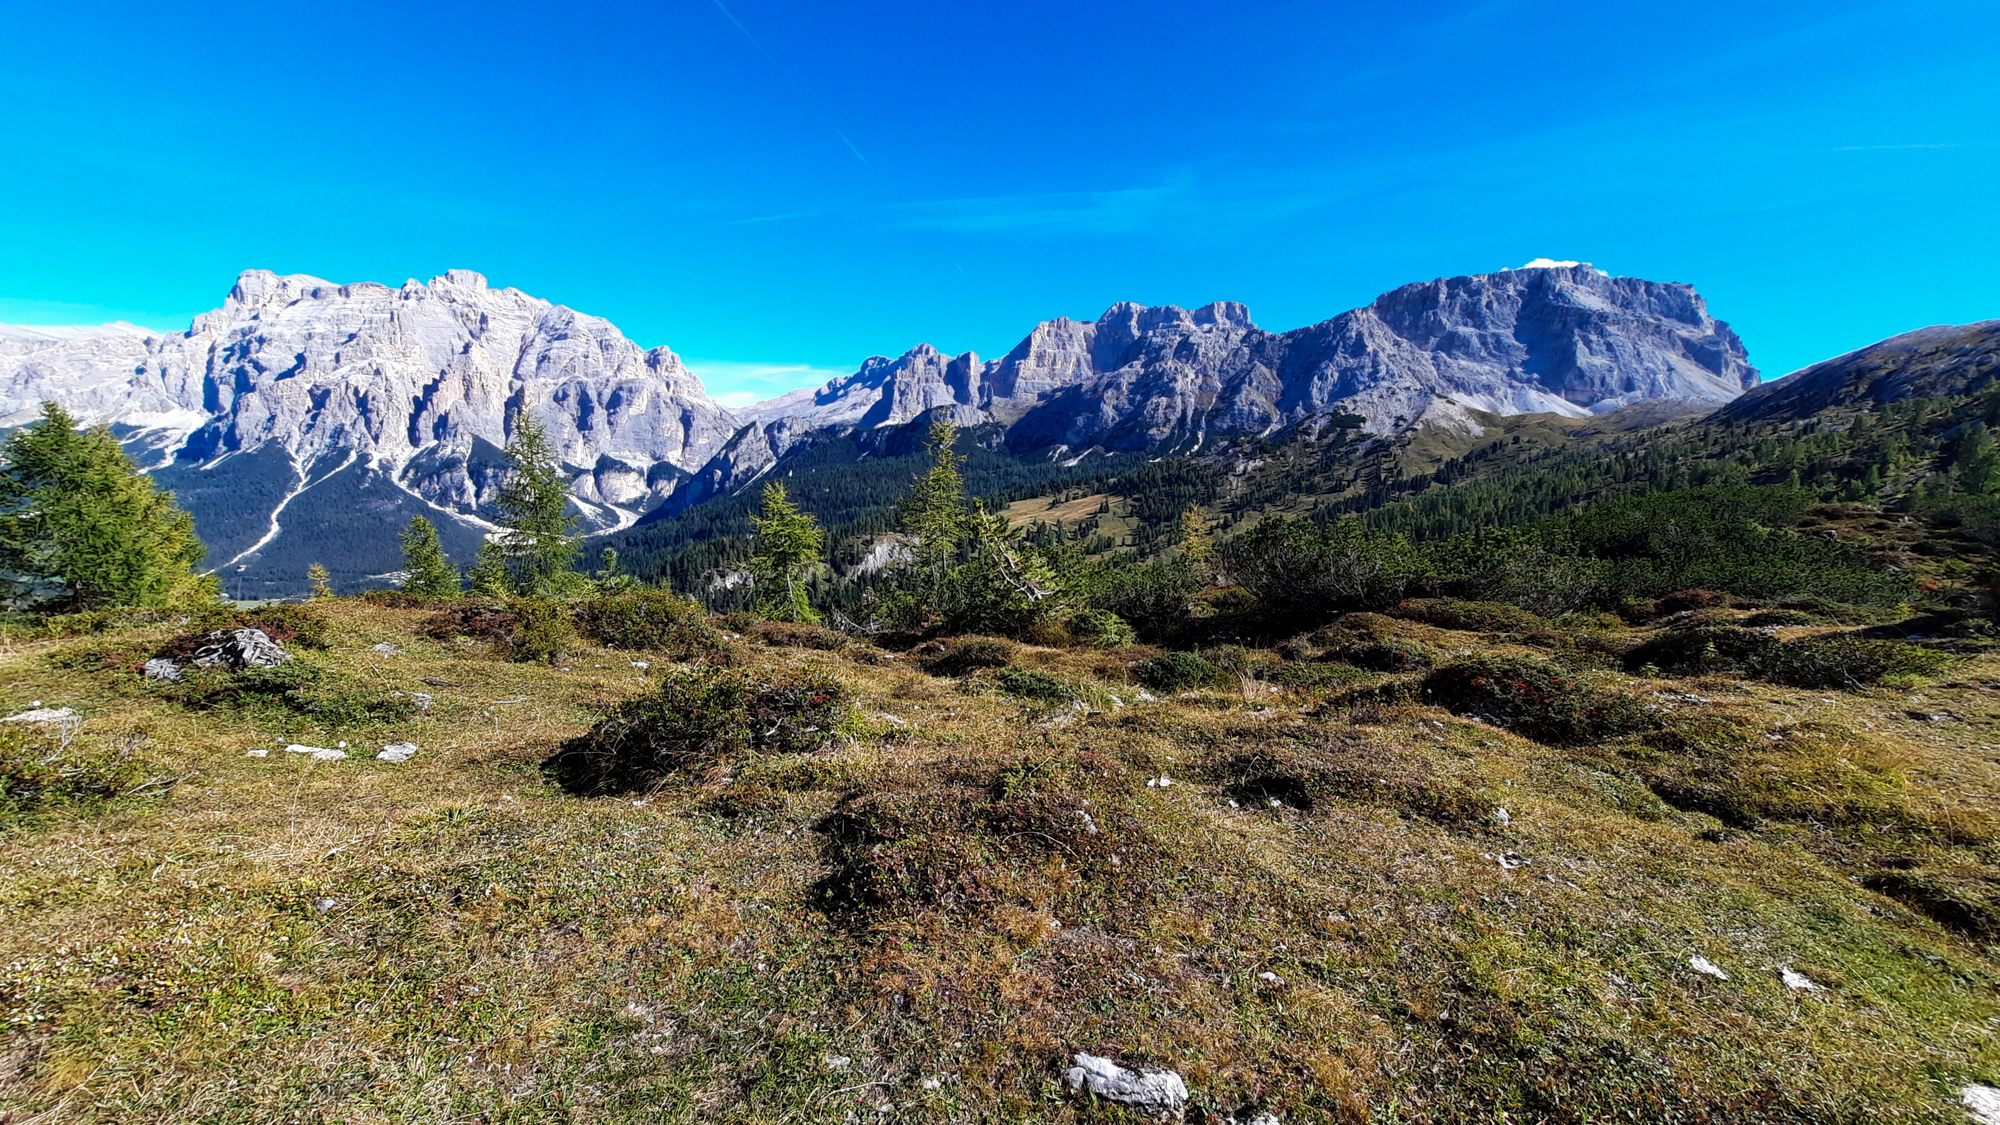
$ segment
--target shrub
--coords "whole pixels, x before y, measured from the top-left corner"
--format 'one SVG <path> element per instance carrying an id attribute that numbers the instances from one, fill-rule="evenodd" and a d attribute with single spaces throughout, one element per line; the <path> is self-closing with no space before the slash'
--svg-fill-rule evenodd
<path id="1" fill-rule="evenodd" d="M 657 652 L 678 660 L 688 660 L 721 648 L 722 636 L 706 622 L 700 605 L 667 591 L 639 589 L 593 598 L 577 604 L 573 610 L 577 627 L 587 637 L 610 648 L 632 651 Z"/>
<path id="2" fill-rule="evenodd" d="M 1132 670 L 1142 685 L 1157 691 L 1176 692 L 1207 686 L 1226 686 L 1234 682 L 1233 677 L 1195 653 L 1185 652 L 1173 652 L 1134 664 Z"/>
<path id="3" fill-rule="evenodd" d="M 573 793 L 600 794 L 639 787 L 718 764 L 743 753 L 800 753 L 820 747 L 835 739 L 852 714 L 851 695 L 839 681 L 816 669 L 759 681 L 742 671 L 712 666 L 671 671 L 654 693 L 619 705 L 584 735 L 565 744 L 543 764 L 549 775 Z"/>
<path id="4" fill-rule="evenodd" d="M 1514 605 L 1500 602 L 1472 601 L 1447 598 L 1408 599 L 1387 612 L 1395 617 L 1453 630 L 1480 632 L 1515 632 L 1545 630 L 1553 627 L 1548 619 Z"/>
<path id="5" fill-rule="evenodd" d="M 538 597 L 517 599 L 516 607 L 520 617 L 519 626 L 509 640 L 512 660 L 518 662 L 558 663 L 575 644 L 577 635 L 569 607 L 553 600 Z"/>
<path id="6" fill-rule="evenodd" d="M 273 603 L 241 613 L 227 628 L 258 628 L 280 644 L 296 644 L 308 647 L 325 647 L 330 640 L 331 622 L 322 609 L 309 604 Z"/>
<path id="7" fill-rule="evenodd" d="M 998 684 L 1003 692 L 1014 697 L 1049 703 L 1065 703 L 1081 697 L 1081 692 L 1077 687 L 1049 673 L 1037 670 L 1018 668 L 1008 668 L 999 675 Z"/>
<path id="8" fill-rule="evenodd" d="M 182 682 L 160 685 L 158 691 L 188 707 L 240 711 L 273 723 L 291 723 L 297 715 L 307 717 L 328 729 L 401 722 L 416 714 L 415 701 L 407 695 L 346 677 L 305 657 L 295 657 L 273 667 L 251 667 L 235 672 L 212 669 L 184 668 Z"/>
<path id="9" fill-rule="evenodd" d="M 1729 595 L 1715 591 L 1700 589 L 1685 589 L 1664 595 L 1655 602 L 1654 612 L 1659 615 L 1668 615 L 1690 611 L 1728 607 L 1730 603 Z"/>
<path id="10" fill-rule="evenodd" d="M 1079 641 L 1098 647 L 1122 647 L 1133 643 L 1137 637 L 1133 627 L 1115 613 L 1099 609 L 1085 609 L 1070 617 L 1066 623 L 1071 634 Z"/>
<path id="11" fill-rule="evenodd" d="M 774 621 L 759 621 L 747 631 L 768 646 L 809 649 L 820 651 L 837 651 L 849 646 L 852 642 L 846 635 L 822 625 L 804 622 Z"/>
<path id="12" fill-rule="evenodd" d="M 1742 670 L 1780 643 L 1775 638 L 1749 629 L 1727 626 L 1709 626 L 1674 630 L 1637 646 L 1624 654 L 1623 661 L 1627 670 L 1638 671 L 1650 666 L 1671 675 L 1690 675 Z"/>
<path id="13" fill-rule="evenodd" d="M 1892 676 L 1935 676 L 1955 661 L 1949 654 L 1895 641 L 1862 639 L 1849 633 L 1805 638 L 1771 646 L 1746 660 L 1746 667 L 1754 676 L 1774 682 L 1805 688 L 1857 688 L 1879 683 Z"/>
<path id="14" fill-rule="evenodd" d="M 935 675 L 961 676 L 979 669 L 1005 667 L 1012 664 L 1017 647 L 1010 642 L 994 637 L 975 636 L 939 642 L 938 646 L 920 657 L 921 667 Z"/>
<path id="15" fill-rule="evenodd" d="M 574 647 L 577 637 L 572 611 L 568 605 L 545 598 L 522 597 L 505 599 L 471 599 L 454 604 L 431 617 L 419 632 L 438 639 L 465 637 L 490 642 L 498 655 L 516 662 L 557 662 Z"/>
<path id="16" fill-rule="evenodd" d="M 1578 745 L 1651 729 L 1656 724 L 1651 713 L 1633 697 L 1596 688 L 1575 675 L 1535 660 L 1473 657 L 1434 670 L 1422 683 L 1425 700 L 1458 711 L 1488 716 L 1493 722 L 1536 740 L 1555 745 Z"/>
<path id="17" fill-rule="evenodd" d="M 1301 520 L 1267 519 L 1231 542 L 1226 551 L 1227 570 L 1270 612 L 1323 619 L 1346 611 L 1387 608 L 1401 600 L 1407 587 L 1421 572 L 1419 552 L 1402 538 L 1369 530 L 1353 520 L 1343 520 L 1322 526 Z"/>
<path id="18" fill-rule="evenodd" d="M 1429 669 L 1433 663 L 1430 653 L 1418 646 L 1398 641 L 1372 641 L 1343 646 L 1335 652 L 1335 658 L 1359 668 L 1382 672 L 1411 672 Z"/>

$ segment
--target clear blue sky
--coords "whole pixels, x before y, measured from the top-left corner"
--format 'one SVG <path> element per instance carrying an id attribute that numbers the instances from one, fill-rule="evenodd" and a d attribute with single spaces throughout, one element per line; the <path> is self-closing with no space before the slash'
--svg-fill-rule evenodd
<path id="1" fill-rule="evenodd" d="M 0 10 L 0 322 L 187 324 L 247 266 L 393 284 L 459 267 L 613 320 L 642 345 L 667 344 L 698 363 L 716 393 L 763 396 L 918 342 L 997 355 L 1047 316 L 1093 317 L 1115 299 L 1191 304 L 1237 298 L 1273 330 L 1314 323 L 1405 282 L 1503 268 L 1540 256 L 1586 259 L 1614 273 L 1694 283 L 1770 376 L 1914 326 L 2000 317 L 2000 3 L 1963 2 L 1395 3 L 791 3 L 784 0 L 438 4 L 12 4 Z"/>

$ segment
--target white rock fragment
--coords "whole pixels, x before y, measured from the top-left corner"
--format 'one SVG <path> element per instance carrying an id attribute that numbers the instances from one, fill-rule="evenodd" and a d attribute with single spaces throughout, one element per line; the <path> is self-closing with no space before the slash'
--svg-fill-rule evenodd
<path id="1" fill-rule="evenodd" d="M 1149 778 L 1146 783 L 1148 787 L 1162 788 L 1166 788 L 1170 787 L 1174 784 L 1172 779 L 1163 775 L 1157 778 Z"/>
<path id="2" fill-rule="evenodd" d="M 394 763 L 400 763 L 405 762 L 415 755 L 418 749 L 417 745 L 412 742 L 401 742 L 383 746 L 382 750 L 376 755 L 377 759 Z"/>
<path id="3" fill-rule="evenodd" d="M 940 1076 L 931 1076 L 921 1080 L 920 1085 L 923 1090 L 935 1090 L 941 1088 L 944 1083 L 944 1079 Z"/>
<path id="4" fill-rule="evenodd" d="M 1961 1101 L 1977 1125 L 2000 1125 L 2000 1089 L 1989 1085 L 1974 1083 L 1962 1087 L 1959 1092 Z"/>
<path id="5" fill-rule="evenodd" d="M 370 651 L 383 656 L 392 656 L 401 655 L 402 650 L 394 644 L 389 642 L 384 642 L 371 646 Z"/>
<path id="6" fill-rule="evenodd" d="M 1137 701 L 1142 702 L 1157 702 L 1158 698 L 1147 691 L 1141 690 L 1136 697 Z"/>
<path id="7" fill-rule="evenodd" d="M 1281 986 L 1285 983 L 1284 979 L 1273 971 L 1264 971 L 1256 975 L 1258 979 L 1270 984 Z"/>
<path id="8" fill-rule="evenodd" d="M 1156 1117 L 1178 1117 L 1191 1097 L 1182 1077 L 1174 1071 L 1144 1067 L 1126 1068 L 1110 1058 L 1079 1052 L 1072 1057 L 1076 1065 L 1066 1071 L 1065 1080 L 1072 1091 L 1089 1093 Z"/>
<path id="9" fill-rule="evenodd" d="M 1076 814 L 1082 822 L 1085 830 L 1087 834 L 1098 834 L 1099 830 L 1097 825 L 1088 812 L 1081 810 L 1077 810 Z"/>
<path id="10" fill-rule="evenodd" d="M 263 758 L 268 756 L 268 749 L 261 748 L 257 748 L 246 751 L 246 756 L 257 758 Z"/>
<path id="11" fill-rule="evenodd" d="M 164 658 L 153 658 L 146 661 L 142 667 L 142 675 L 148 679 L 163 682 L 180 682 L 183 678 L 180 668 L 174 661 Z"/>
<path id="12" fill-rule="evenodd" d="M 1689 963 L 1690 967 L 1699 972 L 1725 981 L 1729 979 L 1728 975 L 1719 967 L 1704 957 L 1699 955 L 1690 956 Z"/>
<path id="13" fill-rule="evenodd" d="M 1809 992 L 1819 991 L 1820 986 L 1805 975 L 1789 967 L 1780 967 L 1779 974 L 1782 982 L 1790 990 Z"/>
<path id="14" fill-rule="evenodd" d="M 908 725 L 906 721 L 895 715 L 885 712 L 876 714 L 874 718 L 898 727 L 904 727 Z"/>
<path id="15" fill-rule="evenodd" d="M 1511 824 L 1511 815 L 1505 807 L 1497 807 L 1493 815 L 1493 819 L 1497 825 L 1504 828 Z"/>
<path id="16" fill-rule="evenodd" d="M 42 701 L 36 700 L 30 709 L 6 718 L 0 721 L 26 723 L 51 724 L 67 724 L 81 721 L 81 716 L 70 707 L 46 708 L 41 705 Z"/>
<path id="17" fill-rule="evenodd" d="M 1504 870 L 1514 870 L 1528 864 L 1532 861 L 1512 851 L 1501 853 L 1481 853 L 1482 858 L 1495 861 Z"/>
<path id="18" fill-rule="evenodd" d="M 827 1056 L 823 1061 L 827 1070 L 837 1072 L 846 1070 L 852 1061 L 849 1057 L 841 1056 Z"/>
<path id="19" fill-rule="evenodd" d="M 314 760 L 321 761 L 344 760 L 347 756 L 344 750 L 332 748 L 316 747 L 302 744 L 292 743 L 283 748 L 285 753 L 310 755 Z"/>
<path id="20" fill-rule="evenodd" d="M 650 668 L 650 661 L 633 660 L 628 662 L 631 667 L 644 671 Z"/>

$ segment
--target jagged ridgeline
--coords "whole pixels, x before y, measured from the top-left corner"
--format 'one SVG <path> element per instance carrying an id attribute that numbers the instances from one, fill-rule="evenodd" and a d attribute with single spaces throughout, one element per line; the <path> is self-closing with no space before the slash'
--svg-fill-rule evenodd
<path id="1" fill-rule="evenodd" d="M 607 322 L 458 271 L 396 287 L 246 271 L 221 307 L 177 334 L 132 329 L 0 330 L 0 421 L 21 422 L 51 398 L 85 421 L 117 424 L 130 450 L 182 496 L 232 591 L 244 596 L 302 594 L 305 563 L 325 561 L 339 590 L 386 584 L 396 565 L 395 535 L 415 513 L 434 519 L 447 550 L 462 563 L 490 526 L 512 410 L 525 407 L 550 432 L 585 530 L 617 541 L 691 590 L 715 579 L 734 548 L 695 545 L 740 528 L 746 486 L 777 472 L 815 509 L 839 487 L 852 490 L 814 513 L 836 526 L 836 561 L 871 549 L 896 472 L 864 464 L 910 422 L 941 414 L 972 433 L 974 491 L 996 501 L 1036 488 L 1066 490 L 1161 459 L 1192 459 L 1166 474 L 1245 473 L 1240 458 L 1307 443 L 1334 481 L 1360 466 L 1339 491 L 1401 480 L 1396 451 L 1487 428 L 1486 417 L 1594 418 L 1641 406 L 1712 410 L 1757 384 L 1742 344 L 1687 285 L 1613 277 L 1583 264 L 1541 260 L 1527 268 L 1407 285 L 1364 307 L 1292 332 L 1264 331 L 1233 301 L 1193 309 L 1117 304 L 1095 321 L 1046 320 L 1003 357 L 948 356 L 927 345 L 866 361 L 852 376 L 736 412 L 718 405 L 670 349 L 637 347 Z M 1156 521 L 1124 496 L 1092 540 L 1143 550 Z"/>

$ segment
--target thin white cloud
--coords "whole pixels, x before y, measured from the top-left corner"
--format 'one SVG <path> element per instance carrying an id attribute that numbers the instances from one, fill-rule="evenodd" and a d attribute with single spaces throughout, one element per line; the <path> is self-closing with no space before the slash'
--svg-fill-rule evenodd
<path id="1" fill-rule="evenodd" d="M 804 363 L 685 359 L 686 366 L 696 374 L 711 397 L 726 407 L 740 408 L 796 390 L 821 386 L 831 379 L 851 374 L 854 369 Z"/>

